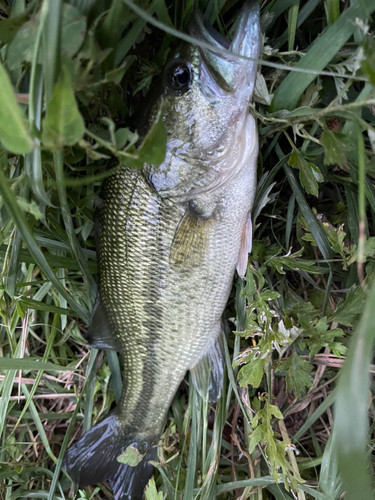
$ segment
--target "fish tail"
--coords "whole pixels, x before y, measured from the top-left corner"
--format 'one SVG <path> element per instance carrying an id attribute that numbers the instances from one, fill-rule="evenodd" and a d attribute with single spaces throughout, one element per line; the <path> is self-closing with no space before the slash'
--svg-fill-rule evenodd
<path id="1" fill-rule="evenodd" d="M 153 466 L 147 462 L 155 458 L 156 447 L 149 448 L 143 438 L 139 443 L 134 435 L 130 436 L 126 428 L 121 423 L 115 413 L 112 413 L 91 429 L 67 451 L 63 465 L 75 483 L 82 487 L 95 484 L 104 481 L 110 482 L 115 500 L 143 500 L 143 491 L 152 474 Z M 148 448 L 142 460 L 135 467 L 120 463 L 117 459 L 126 449 L 130 445 L 137 449 Z"/>

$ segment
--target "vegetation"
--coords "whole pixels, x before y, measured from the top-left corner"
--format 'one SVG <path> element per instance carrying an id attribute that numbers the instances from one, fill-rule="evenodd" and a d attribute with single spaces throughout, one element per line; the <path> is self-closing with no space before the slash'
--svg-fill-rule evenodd
<path id="1" fill-rule="evenodd" d="M 270 499 L 367 500 L 373 497 L 373 469 L 374 387 L 369 381 L 375 325 L 372 312 L 375 305 L 375 81 L 374 0 L 265 0 L 261 10 L 264 41 L 252 113 L 258 118 L 261 151 L 258 172 L 259 186 L 254 212 L 254 245 L 245 280 L 236 279 L 226 314 L 234 331 L 228 334 L 227 367 L 223 397 L 215 406 L 203 402 L 187 379 L 174 399 L 158 450 L 154 478 L 147 487 L 146 499 Z M 66 447 L 107 413 L 121 392 L 121 361 L 116 354 L 88 348 L 81 334 L 88 323 L 96 292 L 97 270 L 94 237 L 94 202 L 103 179 L 113 171 L 111 157 L 137 169 L 142 162 L 164 156 L 157 125 L 140 148 L 130 120 L 164 63 L 169 50 L 186 27 L 193 8 L 199 6 L 210 23 L 229 37 L 243 0 L 69 0 L 0 0 L 0 258 L 2 263 L 0 297 L 0 499 L 112 499 L 107 484 L 77 492 L 61 466 Z"/>

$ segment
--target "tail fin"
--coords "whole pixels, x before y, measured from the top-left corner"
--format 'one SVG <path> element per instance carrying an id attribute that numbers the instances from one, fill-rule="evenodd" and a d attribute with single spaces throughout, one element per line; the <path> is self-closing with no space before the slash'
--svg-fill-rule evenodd
<path id="1" fill-rule="evenodd" d="M 131 444 L 137 448 L 137 440 L 126 434 L 123 426 L 119 421 L 116 415 L 112 413 L 89 431 L 67 451 L 63 465 L 75 483 L 82 487 L 95 484 L 106 480 L 110 482 L 116 500 L 142 500 L 144 488 L 152 474 L 153 467 L 147 462 L 155 457 L 156 448 L 149 449 L 140 463 L 134 467 L 120 463 L 116 458 Z M 141 448 L 146 444 L 142 439 Z"/>

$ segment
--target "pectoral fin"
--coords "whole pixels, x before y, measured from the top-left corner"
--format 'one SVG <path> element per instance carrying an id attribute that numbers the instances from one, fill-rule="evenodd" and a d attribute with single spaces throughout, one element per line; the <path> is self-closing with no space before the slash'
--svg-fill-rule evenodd
<path id="1" fill-rule="evenodd" d="M 170 261 L 171 265 L 185 267 L 196 267 L 202 262 L 206 253 L 209 232 L 214 216 L 201 216 L 193 207 L 189 207 L 181 220 L 174 237 L 172 244 L 170 255 Z"/>
<path id="2" fill-rule="evenodd" d="M 88 329 L 84 337 L 90 345 L 92 347 L 100 349 L 106 349 L 115 350 L 121 353 L 121 345 L 118 339 L 114 334 L 111 329 L 107 315 L 102 304 L 98 293 Z"/>
<path id="3" fill-rule="evenodd" d="M 224 336 L 223 329 L 219 336 L 210 346 L 204 357 L 190 370 L 191 372 L 193 382 L 196 389 L 202 398 L 206 401 L 215 401 L 220 397 L 223 383 L 223 376 L 225 363 L 224 360 L 224 347 L 223 349 Z"/>
<path id="4" fill-rule="evenodd" d="M 238 257 L 236 268 L 239 276 L 244 277 L 246 273 L 248 260 L 248 256 L 251 251 L 252 247 L 252 225 L 251 212 L 249 212 L 247 220 L 242 232 L 241 240 L 241 244 Z"/>

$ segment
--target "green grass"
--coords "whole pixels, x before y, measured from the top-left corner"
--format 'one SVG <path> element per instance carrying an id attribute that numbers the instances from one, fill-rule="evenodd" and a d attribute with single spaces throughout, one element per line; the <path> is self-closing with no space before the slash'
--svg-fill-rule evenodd
<path id="1" fill-rule="evenodd" d="M 215 405 L 202 402 L 188 376 L 173 401 L 156 460 L 154 479 L 147 491 L 147 499 L 268 499 L 369 500 L 373 491 L 374 388 L 370 378 L 375 323 L 371 315 L 375 305 L 375 85 L 374 0 L 354 0 L 344 4 L 336 0 L 275 0 L 262 3 L 262 28 L 265 38 L 253 112 L 258 119 L 260 147 L 254 245 L 245 281 L 236 279 L 225 315 L 235 320 L 226 351 L 227 367 L 222 399 Z M 103 179 L 115 169 L 107 164 L 111 157 L 136 168 L 151 155 L 160 155 L 157 125 L 142 148 L 137 151 L 129 117 L 135 112 L 163 64 L 176 36 L 187 38 L 183 33 L 193 8 L 199 6 L 207 18 L 222 34 L 229 34 L 243 0 L 153 1 L 107 0 L 0 0 L 0 258 L 2 265 L 0 289 L 0 499 L 34 498 L 38 499 L 113 498 L 106 484 L 77 493 L 61 467 L 63 455 L 70 443 L 104 416 L 121 392 L 121 360 L 115 355 L 88 348 L 81 335 L 88 323 L 96 291 L 97 273 L 94 237 L 94 203 Z"/>

